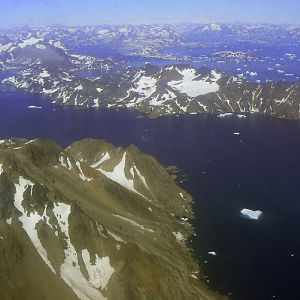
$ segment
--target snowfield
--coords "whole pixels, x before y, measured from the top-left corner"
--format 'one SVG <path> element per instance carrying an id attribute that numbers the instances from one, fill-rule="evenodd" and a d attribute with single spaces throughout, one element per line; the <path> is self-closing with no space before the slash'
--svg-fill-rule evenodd
<path id="1" fill-rule="evenodd" d="M 178 70 L 178 71 L 183 77 L 183 79 L 178 81 L 173 81 L 169 82 L 169 86 L 176 90 L 189 96 L 194 98 L 198 96 L 219 91 L 219 86 L 217 82 L 221 77 L 221 75 L 214 71 L 210 72 L 214 79 L 210 80 L 209 77 L 203 79 L 197 80 L 198 76 L 196 74 L 196 70 L 191 68 L 190 69 Z"/>

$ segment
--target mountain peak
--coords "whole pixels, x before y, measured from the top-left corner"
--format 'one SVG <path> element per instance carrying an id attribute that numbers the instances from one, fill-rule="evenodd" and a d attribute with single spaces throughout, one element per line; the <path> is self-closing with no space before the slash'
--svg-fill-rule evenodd
<path id="1" fill-rule="evenodd" d="M 191 198 L 187 193 L 178 187 L 166 170 L 151 156 L 145 154 L 132 144 L 127 148 L 116 147 L 107 142 L 88 139 L 74 143 L 65 150 L 51 142 L 39 139 L 31 141 L 14 139 L 0 142 L 0 208 L 0 252 L 3 258 L 0 263 L 3 276 L 0 280 L 0 289 L 4 299 L 18 298 L 22 293 L 22 299 L 141 299 L 149 299 L 149 293 L 160 295 L 161 299 L 203 299 L 204 294 L 207 299 L 222 299 L 194 279 L 198 268 L 184 244 L 184 239 L 190 236 L 192 229 L 184 217 L 192 217 Z"/>

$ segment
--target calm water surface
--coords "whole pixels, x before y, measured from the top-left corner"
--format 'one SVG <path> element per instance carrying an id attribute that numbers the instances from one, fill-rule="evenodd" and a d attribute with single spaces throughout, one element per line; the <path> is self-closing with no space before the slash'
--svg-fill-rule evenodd
<path id="1" fill-rule="evenodd" d="M 300 299 L 300 153 L 300 122 L 273 119 L 258 115 L 250 115 L 243 120 L 236 117 L 222 118 L 211 115 L 195 115 L 176 117 L 167 117 L 151 120 L 133 112 L 90 109 L 84 110 L 55 106 L 39 96 L 29 95 L 23 92 L 6 90 L 0 93 L 0 139 L 14 136 L 32 139 L 37 137 L 52 139 L 65 146 L 76 140 L 88 137 L 105 139 L 115 144 L 123 146 L 134 143 L 143 150 L 155 156 L 165 165 L 176 165 L 181 169 L 180 185 L 192 195 L 195 201 L 194 208 L 196 216 L 195 224 L 197 236 L 191 243 L 196 257 L 202 266 L 208 285 L 224 293 L 230 293 L 233 299 Z M 241 217 L 240 211 L 244 208 L 263 210 L 263 216 L 258 222 Z M 41 107 L 41 109 L 28 109 L 29 104 Z M 207 255 L 209 251 L 216 251 L 216 256 Z"/>

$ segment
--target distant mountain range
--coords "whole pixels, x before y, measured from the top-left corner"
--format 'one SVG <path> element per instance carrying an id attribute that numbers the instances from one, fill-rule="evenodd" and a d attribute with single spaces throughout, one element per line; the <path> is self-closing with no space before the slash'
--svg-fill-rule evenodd
<path id="1" fill-rule="evenodd" d="M 197 265 L 193 260 L 184 242 L 192 234 L 192 229 L 187 220 L 192 217 L 191 198 L 188 194 L 177 186 L 165 169 L 152 157 L 143 153 L 133 145 L 125 149 L 114 146 L 104 141 L 90 140 L 79 141 L 64 149 L 49 141 L 12 139 L 0 141 L 0 239 L 1 267 L 0 282 L 1 300 L 20 299 L 63 299 L 67 300 L 132 299 L 226 299 L 208 290 L 202 282 Z"/>
<path id="2" fill-rule="evenodd" d="M 53 102 L 58 104 L 85 107 L 128 108 L 134 109 L 153 117 L 175 114 L 212 113 L 261 113 L 281 118 L 294 119 L 300 119 L 299 107 L 300 103 L 300 88 L 298 83 L 274 82 L 262 84 L 249 82 L 242 79 L 218 71 L 205 68 L 197 69 L 184 65 L 173 65 L 160 68 L 147 65 L 143 68 L 129 68 L 119 72 L 93 79 L 83 79 L 65 71 L 46 69 L 39 64 L 19 73 L 19 75 L 8 78 L 3 81 L 4 84 L 28 90 L 33 93 L 38 93 L 48 96 Z"/>
<path id="3" fill-rule="evenodd" d="M 13 41 L 0 45 L 0 67 L 7 68 L 20 68 L 28 66 L 32 64 L 42 64 L 49 67 L 61 69 L 67 68 L 71 70 L 82 70 L 103 69 L 107 70 L 111 68 L 113 64 L 117 64 L 117 59 L 103 58 L 103 59 L 86 55 L 82 55 L 70 54 L 67 48 L 62 45 L 60 41 L 47 40 L 43 38 L 30 37 L 21 40 Z"/>
<path id="4" fill-rule="evenodd" d="M 7 46 L 11 43 L 15 44 L 20 41 L 27 39 L 37 39 L 49 41 L 53 44 L 58 42 L 68 48 L 78 48 L 79 46 L 94 45 L 105 45 L 122 53 L 130 54 L 156 56 L 159 54 L 163 57 L 165 56 L 160 50 L 164 47 L 168 46 L 189 45 L 214 41 L 221 39 L 228 42 L 239 41 L 244 42 L 248 41 L 253 43 L 262 44 L 269 43 L 273 44 L 292 43 L 299 44 L 300 30 L 300 26 L 271 25 L 267 24 L 213 24 L 190 24 L 136 25 L 105 25 L 83 26 L 53 26 L 37 28 L 29 28 L 29 27 L 13 29 L 1 30 L 0 35 L 0 49 Z"/>
<path id="5" fill-rule="evenodd" d="M 154 158 L 144 153 L 133 145 L 126 148 L 117 147 L 104 141 L 88 139 L 76 142 L 64 149 L 49 141 L 39 140 L 8 139 L 0 141 L 0 255 L 0 300 L 25 299 L 99 300 L 103 299 L 162 300 L 202 299 L 209 300 L 228 299 L 206 288 L 201 272 L 185 243 L 194 232 L 188 221 L 193 217 L 191 196 L 179 187 L 164 167 Z M 249 51 L 227 49 L 227 42 L 252 43 L 256 45 L 299 45 L 300 27 L 291 26 L 235 24 L 171 24 L 167 25 L 116 25 L 28 28 L 0 30 L 0 74 L 1 84 L 41 95 L 56 104 L 87 108 L 132 109 L 153 118 L 162 116 L 205 113 L 225 115 L 235 113 L 242 117 L 249 113 L 259 113 L 279 118 L 300 120 L 300 91 L 299 82 L 256 80 L 252 82 L 245 80 L 243 72 L 254 77 L 258 74 L 243 63 L 244 69 L 239 69 L 240 75 L 235 76 L 215 68 L 199 67 L 176 63 L 189 60 L 189 54 L 175 54 L 170 50 L 180 46 L 184 50 L 210 45 L 211 56 L 222 62 L 226 59 L 238 61 L 258 59 L 258 55 Z M 94 46 L 108 49 L 108 54 L 94 55 L 81 49 Z M 171 63 L 151 64 L 144 61 L 154 57 L 160 61 L 171 60 Z M 296 53 L 285 53 L 286 60 L 293 63 L 298 59 Z M 281 65 L 274 61 L 275 72 L 283 72 Z M 142 66 L 133 63 L 132 57 L 142 60 Z M 214 47 L 221 38 L 224 47 Z M 91 77 L 83 73 L 97 70 Z M 117 50 L 118 55 L 109 55 Z"/>
<path id="6" fill-rule="evenodd" d="M 175 114 L 198 113 L 262 113 L 281 118 L 296 119 L 300 118 L 299 107 L 300 103 L 298 83 L 291 83 L 284 81 L 260 83 L 245 81 L 242 73 L 236 76 L 227 74 L 216 69 L 198 68 L 173 63 L 163 67 L 153 66 L 147 64 L 143 67 L 135 67 L 117 57 L 83 55 L 76 52 L 76 47 L 87 45 L 105 45 L 124 53 L 141 54 L 145 57 L 153 55 L 157 58 L 170 56 L 170 53 L 162 51 L 162 47 L 180 45 L 195 45 L 206 42 L 211 36 L 215 42 L 222 36 L 222 40 L 252 41 L 254 43 L 299 43 L 300 27 L 292 26 L 258 25 L 237 24 L 233 25 L 219 24 L 182 24 L 180 25 L 139 25 L 117 26 L 48 27 L 35 29 L 1 30 L 0 35 L 0 71 L 15 68 L 16 74 L 2 80 L 3 84 L 45 95 L 54 103 L 81 107 L 130 108 L 146 114 L 151 117 Z M 212 52 L 212 56 L 222 59 L 231 58 L 235 60 L 256 59 L 256 54 L 243 51 L 224 50 Z M 99 76 L 88 77 L 77 74 L 81 71 L 95 70 L 99 71 Z M 287 52 L 287 59 L 293 60 L 297 55 Z M 247 71 L 253 78 L 257 76 L 256 71 Z M 283 72 L 277 63 L 277 73 Z"/>

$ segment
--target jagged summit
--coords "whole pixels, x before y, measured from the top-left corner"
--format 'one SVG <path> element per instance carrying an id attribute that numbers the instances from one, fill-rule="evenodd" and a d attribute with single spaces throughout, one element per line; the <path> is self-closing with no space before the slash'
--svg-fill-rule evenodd
<path id="1" fill-rule="evenodd" d="M 155 158 L 140 151 L 134 144 L 126 148 L 116 147 L 104 141 L 87 139 L 75 143 L 68 147 L 67 151 L 73 157 L 93 168 L 113 181 L 115 181 L 122 186 L 138 195 L 142 196 L 147 202 L 160 206 L 163 204 L 168 211 L 173 213 L 191 217 L 191 212 L 190 207 L 182 204 L 182 196 L 190 204 L 191 198 L 186 193 L 174 186 L 174 182 L 168 174 L 164 167 L 159 164 Z"/>
<path id="2" fill-rule="evenodd" d="M 177 186 L 165 169 L 152 157 L 143 153 L 133 145 L 125 149 L 100 141 L 88 139 L 74 143 L 65 150 L 51 142 L 39 139 L 31 141 L 14 139 L 0 142 L 0 251 L 2 258 L 0 264 L 1 270 L 0 285 L 1 299 L 147 299 L 220 299 L 221 297 L 208 290 L 199 280 L 198 268 L 185 246 L 184 241 L 191 233 L 192 227 L 185 221 L 192 216 L 191 197 Z"/>

